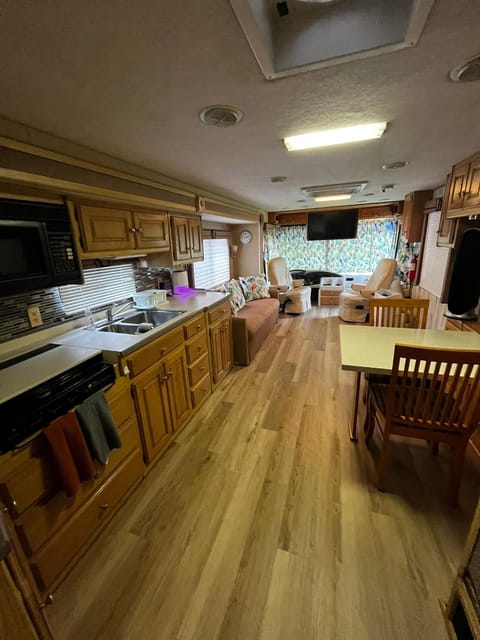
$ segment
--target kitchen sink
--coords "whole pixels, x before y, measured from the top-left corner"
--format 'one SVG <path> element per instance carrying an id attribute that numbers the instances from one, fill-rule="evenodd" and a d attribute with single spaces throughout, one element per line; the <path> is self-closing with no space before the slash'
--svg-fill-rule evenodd
<path id="1" fill-rule="evenodd" d="M 156 326 L 158 326 L 183 314 L 186 311 L 170 310 L 165 310 L 147 309 L 149 310 L 137 311 L 135 313 L 129 314 L 119 321 L 119 324 L 130 324 L 139 325 L 145 323 L 150 323 Z"/>
<path id="2" fill-rule="evenodd" d="M 129 334 L 138 334 L 144 332 L 149 329 L 141 330 L 140 329 L 138 324 L 128 324 L 118 322 L 114 323 L 108 324 L 97 329 L 97 331 L 104 332 L 118 333 Z M 153 325 L 149 328 L 153 330 Z"/>
<path id="3" fill-rule="evenodd" d="M 161 310 L 149 309 L 147 310 L 137 311 L 131 312 L 121 319 L 115 321 L 97 328 L 97 331 L 104 332 L 129 334 L 134 335 L 145 333 L 177 317 L 186 311 Z"/>

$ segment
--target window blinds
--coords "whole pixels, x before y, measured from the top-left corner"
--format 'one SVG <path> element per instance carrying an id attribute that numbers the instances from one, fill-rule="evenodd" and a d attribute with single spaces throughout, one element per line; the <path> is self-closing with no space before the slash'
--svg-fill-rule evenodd
<path id="1" fill-rule="evenodd" d="M 59 293 L 67 315 L 76 313 L 88 308 L 92 309 L 131 297 L 136 293 L 133 268 L 131 264 L 98 268 L 84 270 L 85 285 L 68 285 L 59 287 Z"/>
<path id="2" fill-rule="evenodd" d="M 228 239 L 203 239 L 204 255 L 204 260 L 193 264 L 194 282 L 195 288 L 204 289 L 209 289 L 217 287 L 230 279 L 230 259 Z"/>

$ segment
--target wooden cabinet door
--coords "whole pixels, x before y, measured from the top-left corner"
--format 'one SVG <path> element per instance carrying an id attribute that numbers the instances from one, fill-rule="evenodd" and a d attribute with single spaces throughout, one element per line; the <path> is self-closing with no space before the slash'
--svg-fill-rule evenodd
<path id="1" fill-rule="evenodd" d="M 168 445 L 172 437 L 173 427 L 170 412 L 167 387 L 166 383 L 168 379 L 163 362 L 159 362 L 133 380 L 132 387 L 140 419 L 142 434 L 145 446 L 147 460 L 148 464 L 157 457 Z"/>
<path id="2" fill-rule="evenodd" d="M 166 383 L 170 405 L 172 425 L 174 432 L 184 425 L 191 415 L 191 409 L 188 378 L 188 373 L 184 348 L 182 347 L 172 353 L 164 359 L 165 374 L 168 379 Z"/>
<path id="3" fill-rule="evenodd" d="M 170 245 L 168 226 L 168 214 L 141 212 L 135 211 L 133 215 L 135 231 L 136 248 L 149 248 L 168 249 Z"/>
<path id="4" fill-rule="evenodd" d="M 220 322 L 210 327 L 209 332 L 212 369 L 212 379 L 214 384 L 220 381 L 225 371 L 225 366 L 223 354 L 223 341 L 222 322 Z"/>
<path id="5" fill-rule="evenodd" d="M 203 248 L 202 225 L 201 219 L 189 219 L 190 250 L 190 255 L 192 259 L 203 259 L 204 255 Z"/>
<path id="6" fill-rule="evenodd" d="M 102 207 L 80 205 L 78 213 L 79 217 L 79 224 L 81 232 L 83 248 L 85 252 L 90 252 L 126 250 L 135 249 L 135 229 L 133 225 L 132 215 L 129 211 L 118 209 L 113 209 Z"/>
<path id="7" fill-rule="evenodd" d="M 467 176 L 470 163 L 468 162 L 464 162 L 457 165 L 453 168 L 448 196 L 447 211 L 455 211 L 464 207 L 464 198 L 467 187 Z"/>
<path id="8" fill-rule="evenodd" d="M 190 258 L 190 242 L 189 223 L 189 219 L 184 217 L 174 216 L 172 219 L 173 245 L 173 256 L 176 261 L 188 261 Z"/>
<path id="9" fill-rule="evenodd" d="M 223 345 L 223 351 L 224 367 L 225 375 L 232 368 L 233 364 L 233 353 L 232 330 L 232 323 L 231 318 L 228 318 L 223 321 L 222 325 Z"/>
<path id="10" fill-rule="evenodd" d="M 221 381 L 231 368 L 233 364 L 233 352 L 232 337 L 231 318 L 227 318 L 211 326 L 209 330 L 212 370 L 212 380 L 214 385 Z"/>
<path id="11" fill-rule="evenodd" d="M 474 208 L 478 209 L 480 206 L 480 154 L 470 162 L 470 164 L 466 188 L 466 192 L 464 200 L 464 208 Z"/>
<path id="12" fill-rule="evenodd" d="M 457 224 L 457 220 L 447 218 L 448 195 L 450 189 L 451 175 L 449 174 L 447 178 L 444 197 L 442 203 L 441 215 L 437 232 L 437 241 L 436 243 L 438 247 L 444 247 L 453 248 L 455 243 Z"/>

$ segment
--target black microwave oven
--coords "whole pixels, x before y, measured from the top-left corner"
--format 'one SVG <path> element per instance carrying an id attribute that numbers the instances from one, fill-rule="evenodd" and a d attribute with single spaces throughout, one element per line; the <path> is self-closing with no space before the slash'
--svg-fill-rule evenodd
<path id="1" fill-rule="evenodd" d="M 80 261 L 76 249 L 68 210 L 65 205 L 14 200 L 0 199 L 0 296 L 69 284 L 83 284 L 83 278 Z"/>

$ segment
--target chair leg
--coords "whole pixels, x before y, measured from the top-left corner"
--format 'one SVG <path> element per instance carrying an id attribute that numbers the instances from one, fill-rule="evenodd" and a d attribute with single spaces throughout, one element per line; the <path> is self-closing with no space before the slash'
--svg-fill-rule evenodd
<path id="1" fill-rule="evenodd" d="M 452 447 L 452 456 L 450 470 L 449 505 L 455 508 L 458 504 L 458 499 L 465 456 L 466 452 L 466 446 L 460 446 L 458 447 Z"/>
<path id="2" fill-rule="evenodd" d="M 383 440 L 382 448 L 377 468 L 377 489 L 381 491 L 384 489 L 384 481 L 386 473 L 390 440 L 388 433 L 384 433 Z"/>

